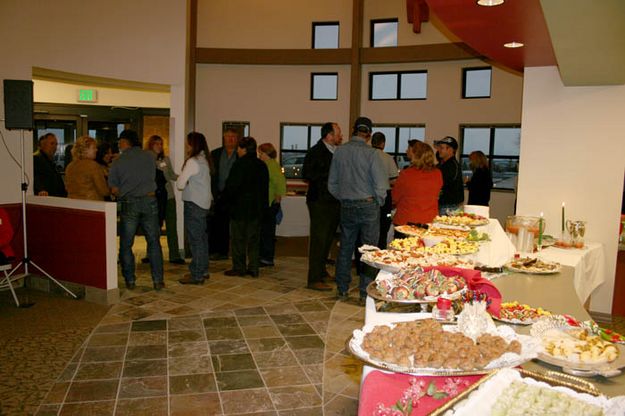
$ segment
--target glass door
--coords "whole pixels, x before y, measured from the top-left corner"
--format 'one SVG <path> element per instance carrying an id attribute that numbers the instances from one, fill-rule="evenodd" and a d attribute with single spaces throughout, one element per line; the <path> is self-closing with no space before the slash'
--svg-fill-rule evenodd
<path id="1" fill-rule="evenodd" d="M 81 121 L 79 116 L 62 116 L 58 117 L 46 115 L 36 115 L 34 123 L 35 127 L 33 131 L 33 152 L 37 151 L 38 147 L 38 139 L 42 136 L 48 133 L 52 133 L 57 137 L 58 143 L 57 151 L 54 156 L 54 161 L 59 172 L 64 172 L 66 165 L 72 157 L 68 157 L 71 146 L 77 139 L 79 126 Z"/>

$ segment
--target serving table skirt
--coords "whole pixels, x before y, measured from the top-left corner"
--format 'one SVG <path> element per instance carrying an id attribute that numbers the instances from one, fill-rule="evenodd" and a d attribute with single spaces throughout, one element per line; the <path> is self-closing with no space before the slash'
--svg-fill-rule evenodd
<path id="1" fill-rule="evenodd" d="M 559 263 L 563 265 L 574 267 L 574 286 L 578 297 L 582 304 L 586 302 L 593 291 L 605 281 L 605 258 L 603 245 L 599 243 L 587 243 L 583 249 L 565 249 L 554 247 L 549 247 L 541 251 L 539 257 L 545 260 Z"/>

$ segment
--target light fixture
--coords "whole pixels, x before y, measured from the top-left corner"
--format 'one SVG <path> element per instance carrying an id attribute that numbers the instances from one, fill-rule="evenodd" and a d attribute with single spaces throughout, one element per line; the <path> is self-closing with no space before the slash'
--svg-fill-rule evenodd
<path id="1" fill-rule="evenodd" d="M 496 6 L 503 4 L 505 0 L 477 0 L 477 4 L 481 6 L 487 7 L 491 7 Z"/>
<path id="2" fill-rule="evenodd" d="M 509 48 L 519 48 L 524 46 L 524 44 L 520 42 L 512 41 L 513 42 L 506 43 L 505 42 L 504 47 Z"/>

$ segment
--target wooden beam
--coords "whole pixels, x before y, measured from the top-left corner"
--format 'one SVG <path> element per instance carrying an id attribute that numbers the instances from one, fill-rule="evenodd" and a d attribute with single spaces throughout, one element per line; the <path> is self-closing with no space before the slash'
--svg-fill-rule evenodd
<path id="1" fill-rule="evenodd" d="M 196 63 L 205 64 L 231 64 L 254 65 L 346 65 L 351 63 L 351 49 L 238 49 L 216 48 L 196 48 Z"/>
<path id="2" fill-rule="evenodd" d="M 350 78 L 350 89 L 349 124 L 347 130 L 351 132 L 351 127 L 360 115 L 361 101 L 361 50 L 363 35 L 363 20 L 364 0 L 353 0 L 352 34 L 351 55 Z"/>
<path id="3" fill-rule="evenodd" d="M 396 47 L 376 48 L 363 48 L 361 62 L 365 64 L 400 63 L 421 62 L 429 62 L 472 59 L 481 58 L 479 54 L 471 49 L 465 43 L 444 43 L 442 44 L 434 44 Z"/>
<path id="4" fill-rule="evenodd" d="M 187 17 L 188 24 L 187 35 L 187 49 L 186 53 L 187 57 L 186 101 L 185 108 L 186 119 L 185 126 L 187 132 L 195 131 L 196 94 L 196 75 L 197 53 L 197 20 L 198 0 L 188 0 Z"/>

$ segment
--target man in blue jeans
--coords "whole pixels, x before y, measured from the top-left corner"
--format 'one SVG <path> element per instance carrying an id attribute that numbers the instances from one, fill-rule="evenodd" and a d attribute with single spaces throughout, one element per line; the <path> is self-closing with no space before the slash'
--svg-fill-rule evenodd
<path id="1" fill-rule="evenodd" d="M 132 248 L 137 229 L 140 225 L 144 232 L 147 243 L 147 254 L 150 261 L 154 289 L 158 291 L 164 287 L 162 254 L 160 242 L 160 228 L 158 218 L 158 207 L 155 195 L 156 186 L 155 177 L 156 168 L 154 157 L 147 152 L 141 149 L 138 134 L 132 130 L 123 130 L 119 137 L 119 147 L 122 153 L 120 157 L 111 165 L 108 181 L 112 194 L 116 196 L 121 209 L 120 216 L 120 245 L 119 254 L 122 272 L 128 289 L 134 289 L 136 285 L 135 270 L 135 260 Z"/>
<path id="2" fill-rule="evenodd" d="M 341 228 L 340 248 L 336 264 L 336 278 L 338 299 L 344 301 L 348 299 L 348 292 L 351 281 L 351 270 L 352 258 L 357 238 L 360 234 L 362 244 L 377 245 L 379 236 L 379 220 L 380 206 L 384 204 L 389 183 L 382 159 L 378 151 L 370 146 L 372 127 L 372 121 L 365 117 L 359 117 L 355 123 L 350 141 L 336 149 L 331 163 L 327 189 L 341 204 L 340 224 Z M 364 303 L 367 286 L 378 272 L 374 269 L 366 265 L 360 274 L 360 301 Z"/>

